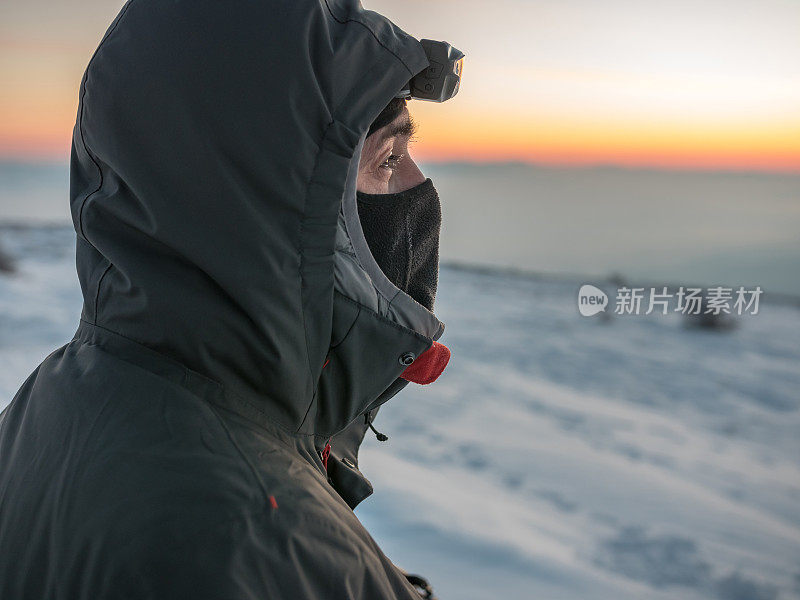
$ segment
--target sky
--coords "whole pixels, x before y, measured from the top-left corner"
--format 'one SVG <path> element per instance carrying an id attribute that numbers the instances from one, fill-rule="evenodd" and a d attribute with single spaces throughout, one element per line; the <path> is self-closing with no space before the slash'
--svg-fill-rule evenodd
<path id="1" fill-rule="evenodd" d="M 800 172 L 800 3 L 796 0 L 725 0 L 646 2 L 631 0 L 548 0 L 539 2 L 520 0 L 402 0 L 364 0 L 365 7 L 383 13 L 414 36 L 447 40 L 466 53 L 463 82 L 457 97 L 443 105 L 414 101 L 411 110 L 421 125 L 414 151 L 422 161 L 521 161 L 540 164 L 650 167 Z M 0 10 L 0 159 L 67 160 L 81 75 L 98 42 L 123 3 L 118 0 L 91 0 L 62 3 L 49 0 L 4 0 Z"/>

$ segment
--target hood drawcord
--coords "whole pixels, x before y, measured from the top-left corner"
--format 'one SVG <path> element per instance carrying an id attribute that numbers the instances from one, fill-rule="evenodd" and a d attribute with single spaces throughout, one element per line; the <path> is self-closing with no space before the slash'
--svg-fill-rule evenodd
<path id="1" fill-rule="evenodd" d="M 405 572 L 401 570 L 401 571 L 405 577 L 412 585 L 422 599 L 429 600 L 438 600 L 434 595 L 432 587 L 426 579 L 422 576 Z"/>
<path id="2" fill-rule="evenodd" d="M 383 442 L 387 441 L 389 439 L 388 436 L 378 431 L 372 424 L 371 411 L 366 413 L 365 418 L 366 416 L 366 422 L 368 426 L 372 431 L 375 435 L 378 441 Z"/>

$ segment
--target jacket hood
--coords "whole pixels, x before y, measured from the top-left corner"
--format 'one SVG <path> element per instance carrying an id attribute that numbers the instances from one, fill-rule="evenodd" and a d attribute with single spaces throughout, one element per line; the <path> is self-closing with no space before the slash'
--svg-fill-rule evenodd
<path id="1" fill-rule="evenodd" d="M 86 326 L 107 329 L 179 363 L 211 384 L 222 386 L 230 408 L 252 420 L 277 425 L 290 432 L 329 438 L 405 386 L 403 356 L 420 356 L 445 330 L 441 320 L 387 280 L 370 253 L 359 224 L 355 195 L 357 164 L 369 124 L 403 85 L 429 64 L 420 43 L 383 17 L 350 0 L 249 1 L 129 0 L 107 31 L 82 78 L 71 156 L 71 211 L 77 234 L 77 267 L 85 301 L 81 317 Z"/>

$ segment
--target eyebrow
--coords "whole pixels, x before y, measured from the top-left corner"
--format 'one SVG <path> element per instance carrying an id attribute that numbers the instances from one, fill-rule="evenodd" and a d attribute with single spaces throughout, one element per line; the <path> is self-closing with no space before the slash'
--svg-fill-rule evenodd
<path id="1" fill-rule="evenodd" d="M 382 137 L 386 139 L 393 137 L 402 137 L 409 138 L 417 132 L 417 125 L 410 115 L 405 119 L 399 123 L 390 127 L 387 127 Z"/>

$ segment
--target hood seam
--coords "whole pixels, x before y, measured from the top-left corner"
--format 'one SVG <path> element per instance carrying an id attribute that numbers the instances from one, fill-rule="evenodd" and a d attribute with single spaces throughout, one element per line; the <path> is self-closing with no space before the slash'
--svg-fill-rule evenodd
<path id="1" fill-rule="evenodd" d="M 119 24 L 123 19 L 133 0 L 128 0 L 113 24 L 104 36 L 93 54 L 87 66 L 83 80 L 83 88 L 79 99 L 80 109 L 78 121 L 78 130 L 83 147 L 89 157 L 97 169 L 100 179 L 98 187 L 86 196 L 82 201 L 78 211 L 78 229 L 81 237 L 97 250 L 97 249 L 85 234 L 83 226 L 83 211 L 89 199 L 101 190 L 104 182 L 103 171 L 94 155 L 86 143 L 83 128 L 83 121 L 85 110 L 85 100 L 90 72 L 96 56 L 99 54 L 106 41 L 114 32 Z"/>
<path id="2" fill-rule="evenodd" d="M 110 270 L 113 266 L 113 263 L 108 259 L 104 256 L 109 263 L 98 280 L 97 287 L 95 295 L 94 304 L 94 323 L 96 326 L 98 319 L 98 314 L 99 298 L 100 294 L 101 286 L 105 277 Z"/>
<path id="3" fill-rule="evenodd" d="M 314 375 L 314 369 L 311 363 L 311 350 L 304 303 L 306 283 L 305 268 L 305 243 L 304 230 L 309 217 L 308 210 L 308 204 L 311 186 L 320 163 L 320 158 L 324 151 L 324 142 L 336 122 L 334 118 L 327 125 L 318 143 L 317 153 L 306 184 L 303 199 L 303 208 L 298 233 L 298 249 L 300 257 L 299 272 L 299 285 L 300 311 L 303 329 L 303 337 L 305 344 L 306 361 L 309 371 L 309 376 L 312 382 L 312 392 L 310 404 L 314 402 L 317 392 L 319 381 Z M 298 434 L 306 418 L 305 416 L 298 425 L 297 430 Z M 331 311 L 333 301 L 331 296 Z"/>
<path id="4" fill-rule="evenodd" d="M 360 25 L 366 29 L 380 46 L 395 57 L 406 69 L 412 78 L 416 74 L 410 68 L 403 59 L 395 52 L 384 44 L 377 35 L 367 24 L 360 20 L 351 18 L 349 17 L 343 20 L 338 17 L 333 11 L 330 6 L 328 0 L 325 0 L 325 5 L 332 18 L 338 23 L 343 25 L 351 22 Z"/>
<path id="5" fill-rule="evenodd" d="M 316 434 L 296 432 L 277 421 L 261 409 L 257 404 L 215 379 L 193 370 L 174 358 L 166 355 L 135 339 L 108 328 L 102 325 L 96 324 L 81 318 L 80 322 L 92 328 L 96 328 L 103 331 L 122 338 L 128 342 L 135 344 L 155 354 L 167 363 L 182 369 L 185 383 L 187 376 L 192 376 L 214 385 L 218 391 L 216 395 L 229 396 L 253 409 L 271 425 L 276 427 L 286 434 L 299 438 L 320 437 Z M 160 378 L 171 381 L 162 375 L 144 366 L 131 361 L 109 349 L 104 348 L 105 351 L 117 359 L 144 370 Z M 181 382 L 174 382 L 194 396 L 204 401 L 216 404 L 212 393 L 205 397 Z M 76 337 L 81 343 L 98 346 L 98 344 L 91 344 L 85 340 L 79 338 L 76 333 Z M 263 428 L 261 424 L 251 418 L 241 415 L 248 420 L 252 421 Z M 222 404 L 222 408 L 229 408 Z"/>

